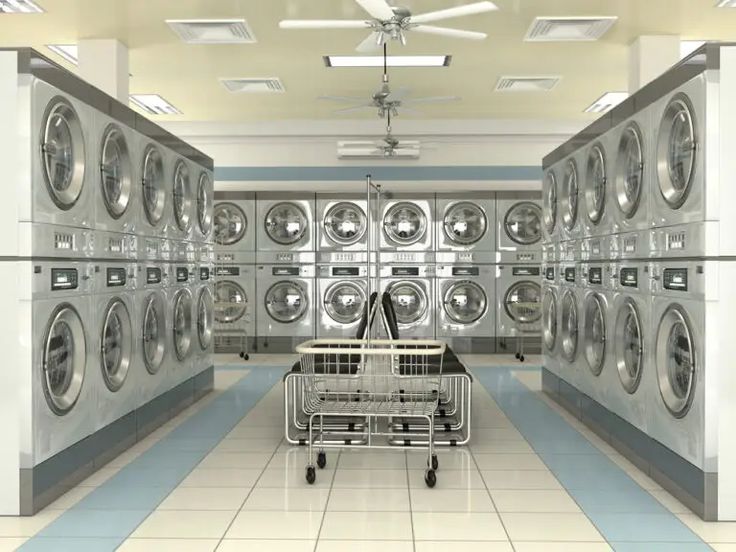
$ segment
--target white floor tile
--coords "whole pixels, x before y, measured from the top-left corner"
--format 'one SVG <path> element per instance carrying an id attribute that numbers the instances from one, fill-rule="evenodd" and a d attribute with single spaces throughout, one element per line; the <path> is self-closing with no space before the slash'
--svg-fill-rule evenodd
<path id="1" fill-rule="evenodd" d="M 413 512 L 495 512 L 494 507 L 487 490 L 474 489 L 456 490 L 435 488 L 427 489 L 411 489 L 411 508 Z"/>
<path id="2" fill-rule="evenodd" d="M 409 512 L 410 508 L 408 487 L 405 485 L 403 489 L 384 489 L 380 488 L 354 489 L 333 488 L 330 494 L 327 511 L 341 511 L 348 512 L 371 511 Z"/>
<path id="3" fill-rule="evenodd" d="M 305 489 L 285 487 L 281 488 L 257 488 L 253 489 L 244 506 L 243 510 L 259 510 L 264 511 L 269 510 L 292 511 L 324 511 L 330 493 L 329 489 L 311 488 Z"/>
<path id="4" fill-rule="evenodd" d="M 152 513 L 141 524 L 130 537 L 137 538 L 160 538 L 187 539 L 221 539 L 237 512 L 217 511 L 171 511 L 157 510 Z"/>
<path id="5" fill-rule="evenodd" d="M 480 470 L 545 470 L 548 468 L 536 454 L 484 454 L 475 453 L 474 456 Z"/>
<path id="6" fill-rule="evenodd" d="M 506 454 L 510 453 L 523 454 L 534 454 L 534 451 L 527 441 L 523 440 L 498 440 L 485 442 L 478 440 L 474 436 L 470 446 L 474 454 Z"/>
<path id="7" fill-rule="evenodd" d="M 253 486 L 258 478 L 262 471 L 257 469 L 234 469 L 230 468 L 226 469 L 195 468 L 181 483 L 181 487 L 219 487 L 228 488 L 232 487 L 249 488 Z"/>
<path id="8" fill-rule="evenodd" d="M 281 451 L 274 454 L 268 464 L 268 468 L 297 468 L 304 469 L 309 462 L 309 455 L 306 447 L 300 447 L 296 448 L 290 448 L 283 452 Z M 338 452 L 329 451 L 328 459 L 328 467 L 334 468 L 336 459 Z"/>
<path id="9" fill-rule="evenodd" d="M 217 549 L 217 552 L 313 552 L 315 548 L 315 541 L 305 540 L 246 540 L 224 539 Z"/>
<path id="10" fill-rule="evenodd" d="M 338 466 L 340 470 L 347 469 L 373 470 L 384 469 L 406 470 L 406 457 L 403 450 L 397 449 L 398 450 L 378 451 L 372 451 L 368 450 L 364 451 L 359 450 L 343 451 L 340 455 L 339 464 Z M 328 463 L 330 458 L 335 458 L 336 454 L 328 450 Z"/>
<path id="11" fill-rule="evenodd" d="M 240 511 L 226 535 L 226 539 L 292 539 L 313 540 L 317 538 L 322 520 L 323 512 L 258 511 Z"/>
<path id="12" fill-rule="evenodd" d="M 313 488 L 330 488 L 335 472 L 329 468 L 322 470 L 316 469 L 316 480 L 313 484 L 309 484 L 306 480 L 306 467 L 303 465 L 290 468 L 284 468 L 268 467 L 261 475 L 256 486 L 258 488 L 270 487 L 275 488 L 291 487 L 308 489 Z"/>
<path id="13" fill-rule="evenodd" d="M 519 440 L 524 442 L 524 437 L 519 431 L 514 428 L 506 428 L 492 429 L 480 429 L 472 432 L 472 439 L 471 443 L 491 443 L 497 441 Z"/>
<path id="14" fill-rule="evenodd" d="M 0 552 L 14 552 L 25 543 L 29 539 L 25 538 L 4 538 L 0 537 Z"/>
<path id="15" fill-rule="evenodd" d="M 387 489 L 408 487 L 406 469 L 397 470 L 393 469 L 361 470 L 352 470 L 338 469 L 335 478 L 333 488 L 382 488 Z"/>
<path id="16" fill-rule="evenodd" d="M 736 552 L 736 543 L 710 543 L 711 547 L 717 552 Z"/>
<path id="17" fill-rule="evenodd" d="M 609 552 L 613 550 L 608 544 L 599 542 L 513 542 L 515 552 Z"/>
<path id="18" fill-rule="evenodd" d="M 444 470 L 441 468 L 436 473 L 437 480 L 435 489 L 486 489 L 485 485 L 478 471 L 458 470 Z M 409 470 L 409 480 L 411 489 L 423 489 L 427 488 L 425 481 L 425 470 Z"/>
<path id="19" fill-rule="evenodd" d="M 328 511 L 325 516 L 319 539 L 341 540 L 412 540 L 412 532 L 411 517 L 409 513 L 397 512 L 336 512 Z"/>
<path id="20" fill-rule="evenodd" d="M 216 469 L 225 468 L 254 469 L 263 469 L 267 465 L 271 458 L 271 453 L 251 453 L 221 452 L 217 453 L 213 452 L 206 456 L 198 466 L 201 468 L 212 468 Z"/>
<path id="21" fill-rule="evenodd" d="M 473 471 L 477 470 L 473 457 L 467 449 L 457 448 L 452 450 L 440 449 L 436 451 L 438 459 L 440 470 L 471 470 Z M 427 457 L 426 453 L 411 452 L 407 456 L 408 465 L 409 469 L 425 469 L 427 466 Z"/>
<path id="22" fill-rule="evenodd" d="M 495 541 L 456 541 L 449 543 L 446 541 L 416 541 L 415 552 L 448 552 L 452 551 L 473 552 L 515 552 L 509 542 Z"/>
<path id="23" fill-rule="evenodd" d="M 523 541 L 542 542 L 553 541 L 586 542 L 604 542 L 603 538 L 584 513 L 577 513 L 561 514 L 557 513 L 501 513 L 500 516 L 512 542 Z"/>
<path id="24" fill-rule="evenodd" d="M 153 550 L 157 552 L 212 552 L 218 547 L 219 539 L 190 539 L 134 538 L 129 538 L 118 548 L 116 552 L 149 552 Z"/>
<path id="25" fill-rule="evenodd" d="M 493 513 L 426 513 L 418 512 L 413 514 L 413 522 L 415 539 L 435 541 L 440 540 L 447 540 L 503 541 L 509 540 L 497 514 Z"/>
<path id="26" fill-rule="evenodd" d="M 272 439 L 244 439 L 226 438 L 219 443 L 212 451 L 217 453 L 224 452 L 265 452 L 272 453 L 279 447 L 279 441 Z"/>
<path id="27" fill-rule="evenodd" d="M 53 510 L 45 509 L 33 516 L 15 517 L 0 517 L 0 537 L 32 537 L 47 525 L 63 514 L 63 510 Z"/>
<path id="28" fill-rule="evenodd" d="M 499 512 L 538 513 L 576 513 L 581 511 L 578 505 L 566 491 L 562 490 L 492 490 L 491 495 L 496 507 Z"/>
<path id="29" fill-rule="evenodd" d="M 250 491 L 250 487 L 244 488 L 233 487 L 229 488 L 219 487 L 178 487 L 158 506 L 158 510 L 212 510 L 239 511 Z"/>
<path id="30" fill-rule="evenodd" d="M 481 472 L 485 482 L 490 490 L 522 490 L 526 489 L 545 490 L 562 490 L 562 486 L 550 471 L 510 470 L 484 470 Z"/>
<path id="31" fill-rule="evenodd" d="M 676 516 L 703 540 L 709 543 L 736 543 L 736 522 L 706 522 L 701 519 L 695 514 L 689 513 Z"/>
<path id="32" fill-rule="evenodd" d="M 348 540 L 344 541 L 334 540 L 324 540 L 320 539 L 315 552 L 414 552 L 414 547 L 412 541 L 364 541 Z"/>

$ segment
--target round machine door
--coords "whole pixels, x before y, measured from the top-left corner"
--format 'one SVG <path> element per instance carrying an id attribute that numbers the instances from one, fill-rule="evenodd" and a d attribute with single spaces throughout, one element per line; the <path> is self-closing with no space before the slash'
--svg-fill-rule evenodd
<path id="1" fill-rule="evenodd" d="M 179 161 L 176 166 L 174 173 L 173 192 L 173 208 L 175 221 L 178 228 L 183 232 L 188 232 L 191 225 L 191 215 L 192 199 L 190 175 L 189 170 L 183 161 Z"/>
<path id="2" fill-rule="evenodd" d="M 351 324 L 356 322 L 361 319 L 366 301 L 366 293 L 362 286 L 354 282 L 346 281 L 344 282 L 338 282 L 330 286 L 325 293 L 324 302 L 326 311 L 332 320 L 341 324 Z"/>
<path id="3" fill-rule="evenodd" d="M 266 232 L 271 239 L 278 244 L 283 245 L 289 245 L 294 244 L 301 240 L 305 235 L 308 225 L 307 216 L 302 208 L 297 204 L 288 202 L 285 202 L 274 205 L 268 212 L 264 222 Z"/>
<path id="4" fill-rule="evenodd" d="M 190 289 L 182 289 L 176 293 L 174 300 L 173 315 L 173 328 L 174 348 L 178 360 L 184 360 L 188 355 L 191 349 L 192 331 L 192 297 Z"/>
<path id="5" fill-rule="evenodd" d="M 606 162 L 603 149 L 600 144 L 596 144 L 590 150 L 587 161 L 585 185 L 586 210 L 588 218 L 592 223 L 597 225 L 600 221 L 604 213 L 606 193 L 607 179 Z"/>
<path id="6" fill-rule="evenodd" d="M 49 407 L 55 414 L 60 415 L 66 414 L 73 409 L 81 393 L 84 380 L 87 357 L 86 352 L 86 338 L 83 324 L 79 315 L 71 304 L 61 304 L 52 313 L 44 335 L 42 367 L 43 373 L 43 391 Z"/>
<path id="7" fill-rule="evenodd" d="M 237 205 L 233 203 L 226 202 L 218 203 L 214 208 L 214 239 L 217 244 L 230 246 L 239 242 L 244 236 L 247 230 L 248 224 L 247 218 L 243 210 Z"/>
<path id="8" fill-rule="evenodd" d="M 578 309 L 577 300 L 572 290 L 566 290 L 562 298 L 561 326 L 562 352 L 563 356 L 568 362 L 572 362 L 576 359 L 578 344 Z"/>
<path id="9" fill-rule="evenodd" d="M 276 283 L 269 288 L 265 296 L 265 306 L 268 313 L 273 320 L 277 322 L 286 324 L 295 322 L 302 318 L 307 311 L 309 304 L 308 297 L 304 289 L 298 282 L 290 281 L 284 281 Z"/>
<path id="10" fill-rule="evenodd" d="M 415 282 L 407 281 L 401 281 L 392 285 L 390 289 L 390 295 L 395 311 L 398 324 L 406 326 L 412 326 L 421 322 L 426 316 L 429 306 L 429 298 L 424 288 Z"/>
<path id="11" fill-rule="evenodd" d="M 248 302 L 248 298 L 243 288 L 235 282 L 226 280 L 222 280 L 215 283 L 215 300 L 216 302 L 214 314 L 216 322 L 226 324 L 233 323 L 239 320 L 245 316 Z"/>
<path id="12" fill-rule="evenodd" d="M 544 294 L 542 303 L 543 323 L 543 341 L 548 351 L 554 351 L 556 345 L 557 333 L 557 314 L 558 310 L 557 301 L 557 295 L 553 289 L 547 289 Z"/>
<path id="13" fill-rule="evenodd" d="M 448 239 L 456 244 L 464 246 L 471 245 L 478 242 L 486 233 L 488 224 L 486 215 L 482 208 L 475 204 L 470 202 L 461 202 L 450 206 L 447 210 L 444 217 L 443 226 L 444 232 Z"/>
<path id="14" fill-rule="evenodd" d="M 475 323 L 483 317 L 487 310 L 487 296 L 481 286 L 474 282 L 470 281 L 458 281 L 449 286 L 444 296 L 444 310 L 448 317 L 454 322 L 460 324 L 467 325 Z"/>
<path id="15" fill-rule="evenodd" d="M 632 218 L 637 212 L 643 190 L 644 172 L 644 155 L 642 135 L 637 123 L 630 123 L 624 130 L 619 141 L 614 191 L 618 208 L 625 218 Z"/>
<path id="16" fill-rule="evenodd" d="M 114 298 L 109 303 L 104 314 L 100 340 L 102 378 L 110 391 L 116 392 L 122 388 L 126 380 L 130 367 L 133 351 L 133 329 L 129 311 L 124 301 L 119 298 Z"/>
<path id="17" fill-rule="evenodd" d="M 545 177 L 543 199 L 543 218 L 546 230 L 550 234 L 554 231 L 557 220 L 557 180 L 553 171 L 548 171 Z"/>
<path id="18" fill-rule="evenodd" d="M 197 198 L 197 220 L 199 229 L 202 235 L 207 237 L 212 227 L 212 205 L 213 201 L 212 194 L 212 183 L 208 173 L 202 172 L 198 181 Z"/>
<path id="19" fill-rule="evenodd" d="M 402 202 L 394 205 L 388 210 L 384 218 L 384 231 L 388 239 L 397 244 L 404 246 L 411 245 L 418 242 L 425 236 L 427 227 L 427 219 L 424 212 L 418 205 L 408 202 Z"/>
<path id="20" fill-rule="evenodd" d="M 147 371 L 151 374 L 156 374 L 161 368 L 165 352 L 166 344 L 166 329 L 165 306 L 163 300 L 155 294 L 152 294 L 147 297 L 145 305 L 142 328 L 143 355 Z"/>
<path id="21" fill-rule="evenodd" d="M 507 237 L 517 244 L 526 246 L 535 244 L 541 240 L 541 229 L 542 211 L 538 205 L 532 202 L 525 201 L 513 205 L 507 212 L 504 218 L 504 229 Z"/>
<path id="22" fill-rule="evenodd" d="M 365 235 L 367 224 L 366 214 L 360 206 L 354 203 L 348 202 L 341 202 L 332 206 L 325 215 L 324 224 L 325 232 L 334 243 L 344 246 L 356 244 Z"/>
<path id="23" fill-rule="evenodd" d="M 696 355 L 694 339 L 691 325 L 684 308 L 677 304 L 673 304 L 666 310 L 659 324 L 655 351 L 657 376 L 661 397 L 666 407 L 673 417 L 682 418 L 688 413 L 694 398 L 698 367 L 696 361 Z"/>
<path id="24" fill-rule="evenodd" d="M 660 191 L 667 205 L 672 209 L 679 209 L 687 199 L 691 186 L 695 169 L 697 150 L 697 143 L 696 128 L 693 111 L 689 100 L 684 94 L 679 94 L 668 105 L 660 123 L 657 152 L 657 172 Z"/>
<path id="25" fill-rule="evenodd" d="M 142 190 L 144 210 L 148 221 L 153 227 L 157 226 L 160 222 L 164 213 L 166 202 L 166 193 L 164 181 L 164 173 L 163 160 L 159 150 L 155 145 L 150 145 L 146 150 L 143 158 L 142 173 Z"/>
<path id="26" fill-rule="evenodd" d="M 212 294 L 209 288 L 203 287 L 199 293 L 197 303 L 197 319 L 196 317 L 198 339 L 201 350 L 206 351 L 210 346 L 212 341 L 213 331 L 214 302 Z"/>
<path id="27" fill-rule="evenodd" d="M 563 201 L 564 207 L 562 215 L 563 223 L 564 227 L 569 231 L 573 229 L 576 223 L 578 214 L 578 195 L 579 191 L 578 186 L 577 168 L 575 162 L 573 160 L 568 161 L 563 183 Z"/>
<path id="28" fill-rule="evenodd" d="M 63 210 L 69 210 L 75 205 L 83 190 L 85 167 L 85 149 L 84 136 L 79 118 L 72 105 L 63 99 L 57 97 L 51 101 L 44 115 L 40 145 L 43 177 L 49 194 L 56 206 Z"/>
<path id="29" fill-rule="evenodd" d="M 529 325 L 538 322 L 542 316 L 541 293 L 541 287 L 538 283 L 531 281 L 520 281 L 515 283 L 508 289 L 504 298 L 504 308 L 507 315 L 514 323 L 522 325 Z"/>
<path id="30" fill-rule="evenodd" d="M 102 144 L 100 168 L 102 195 L 106 209 L 112 218 L 118 219 L 125 213 L 129 205 L 132 189 L 132 164 L 127 142 L 121 129 L 116 124 L 110 124 L 105 131 Z"/>
<path id="31" fill-rule="evenodd" d="M 643 330 L 639 311 L 634 301 L 630 299 L 626 299 L 617 312 L 614 333 L 615 359 L 620 381 L 627 393 L 634 394 L 638 388 L 641 381 L 643 366 Z"/>
<path id="32" fill-rule="evenodd" d="M 606 324 L 605 320 L 606 312 L 606 307 L 604 299 L 598 294 L 593 293 L 587 296 L 584 307 L 585 311 L 585 330 L 584 337 L 585 357 L 590 370 L 595 376 L 599 376 L 603 369 L 605 363 L 606 347 Z"/>

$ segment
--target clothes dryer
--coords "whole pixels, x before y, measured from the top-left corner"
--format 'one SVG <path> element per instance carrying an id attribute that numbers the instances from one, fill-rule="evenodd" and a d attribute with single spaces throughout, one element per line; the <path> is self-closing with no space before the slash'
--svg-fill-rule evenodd
<path id="1" fill-rule="evenodd" d="M 560 377 L 576 388 L 580 388 L 581 382 L 581 351 L 580 326 L 582 315 L 579 297 L 579 273 L 577 264 L 573 262 L 565 262 L 560 264 L 561 273 L 559 306 L 560 312 L 559 343 Z"/>
<path id="2" fill-rule="evenodd" d="M 542 312 L 542 358 L 543 366 L 557 376 L 562 378 L 560 347 L 560 285 L 559 266 L 555 263 L 543 263 L 542 268 L 543 277 L 541 290 Z"/>
<path id="3" fill-rule="evenodd" d="M 610 131 L 583 149 L 584 163 L 582 170 L 582 184 L 580 195 L 581 222 L 583 226 L 583 236 L 588 237 L 600 237 L 607 236 L 613 233 L 613 216 L 611 202 L 611 195 L 612 151 L 614 147 L 612 134 Z"/>
<path id="4" fill-rule="evenodd" d="M 170 220 L 167 234 L 170 239 L 187 240 L 192 239 L 194 223 L 196 198 L 195 193 L 196 179 L 198 175 L 193 175 L 190 163 L 182 157 L 172 153 L 171 158 L 170 179 L 169 183 L 170 189 Z"/>
<path id="5" fill-rule="evenodd" d="M 560 182 L 562 170 L 562 163 L 557 163 L 546 171 L 543 182 L 542 191 L 542 239 L 544 244 L 554 243 L 560 241 L 562 224 L 561 219 Z"/>
<path id="6" fill-rule="evenodd" d="M 257 308 L 256 279 L 256 267 L 252 265 L 218 264 L 215 267 L 214 297 L 215 303 L 214 317 L 215 325 L 215 348 L 217 352 L 233 352 L 238 353 L 244 350 L 245 340 L 256 336 L 256 314 Z"/>
<path id="7" fill-rule="evenodd" d="M 196 375 L 214 365 L 213 355 L 214 351 L 214 273 L 210 264 L 201 262 L 197 267 L 196 284 L 193 289 L 194 307 L 194 320 L 196 331 L 196 338 L 194 348 L 192 367 L 192 375 Z"/>
<path id="8" fill-rule="evenodd" d="M 141 157 L 139 163 L 140 204 L 138 208 L 138 223 L 136 233 L 139 237 L 163 238 L 166 234 L 171 220 L 172 201 L 169 189 L 169 176 L 174 156 L 173 152 L 150 140 L 141 137 L 140 145 Z"/>
<path id="9" fill-rule="evenodd" d="M 139 345 L 133 369 L 143 374 L 140 403 L 145 404 L 171 388 L 171 369 L 169 360 L 172 344 L 169 336 L 168 305 L 167 291 L 169 275 L 169 264 L 158 261 L 148 261 L 138 265 L 137 291 L 136 292 L 139 324 L 137 337 Z"/>
<path id="10" fill-rule="evenodd" d="M 434 246 L 433 225 L 435 209 L 435 196 L 427 194 L 393 194 L 382 198 L 380 206 L 380 223 L 381 228 L 379 244 L 383 259 L 387 262 L 397 261 L 403 262 L 404 257 L 396 254 L 407 252 L 418 254 L 423 253 L 424 257 L 420 255 L 414 257 L 415 262 L 432 262 L 431 253 Z"/>
<path id="11" fill-rule="evenodd" d="M 258 224 L 256 238 L 257 252 L 257 262 L 265 264 L 284 263 L 313 263 L 315 259 L 315 194 L 258 193 L 256 201 Z"/>
<path id="12" fill-rule="evenodd" d="M 259 349 L 280 350 L 285 347 L 290 353 L 295 345 L 315 336 L 315 265 L 259 265 L 257 269 L 256 280 L 258 298 L 256 316 Z"/>
<path id="13" fill-rule="evenodd" d="M 333 194 L 318 194 L 316 200 L 318 252 L 318 263 L 345 263 L 349 264 L 366 263 L 367 257 L 369 232 L 368 223 L 368 204 L 365 194 L 341 194 L 337 197 Z M 375 232 L 372 228 L 373 234 L 371 244 L 372 250 L 377 248 Z M 376 216 L 373 212 L 372 218 L 374 229 Z"/>
<path id="14" fill-rule="evenodd" d="M 491 353 L 495 351 L 495 342 L 493 338 L 495 321 L 495 290 L 493 285 L 495 265 L 454 265 L 436 265 L 437 306 L 436 333 L 438 339 L 449 341 L 454 351 L 462 353 Z M 407 293 L 411 288 L 406 287 L 404 291 L 399 290 L 391 295 L 396 305 L 412 301 L 413 294 Z M 397 318 L 402 318 L 397 306 Z M 431 303 L 427 309 L 433 309 Z M 401 329 L 399 334 L 403 337 Z"/>
<path id="15" fill-rule="evenodd" d="M 172 382 L 172 387 L 188 379 L 193 372 L 193 355 L 196 349 L 195 297 L 193 293 L 193 289 L 197 274 L 197 267 L 193 260 L 187 255 L 180 255 L 177 260 L 170 265 L 170 276 L 167 292 L 167 298 L 169 309 L 168 318 L 171 323 L 169 329 L 172 346 L 171 353 L 169 357 Z M 190 245 L 187 241 L 180 244 Z"/>
<path id="16" fill-rule="evenodd" d="M 435 309 L 433 308 L 435 269 L 434 265 L 409 265 L 405 266 L 383 265 L 380 270 L 380 276 L 379 289 L 381 293 L 388 291 L 395 310 L 399 330 L 400 338 L 434 338 L 435 332 Z"/>
<path id="17" fill-rule="evenodd" d="M 224 264 L 246 264 L 255 263 L 256 251 L 256 233 L 255 192 L 217 192 L 215 200 L 213 219 L 216 262 Z"/>
<path id="18" fill-rule="evenodd" d="M 578 240 L 583 237 L 583 208 L 580 200 L 581 172 L 584 168 L 585 159 L 581 150 L 567 158 L 562 165 L 562 178 L 560 186 L 561 197 L 560 201 L 561 239 L 566 240 Z"/>
<path id="19" fill-rule="evenodd" d="M 494 195 L 490 192 L 476 192 L 472 193 L 438 194 L 436 198 L 436 208 L 437 218 L 435 226 L 436 259 L 437 263 L 451 263 L 472 264 L 491 263 L 495 261 L 496 219 L 496 204 Z"/>
<path id="20" fill-rule="evenodd" d="M 532 343 L 537 340 L 541 332 L 543 310 L 542 306 L 541 269 L 540 265 L 503 264 L 497 266 L 495 271 L 496 289 L 496 332 L 498 347 L 498 352 L 508 353 L 517 350 L 517 340 L 522 339 L 530 343 L 529 352 L 534 352 Z"/>
<path id="21" fill-rule="evenodd" d="M 212 243 L 213 239 L 213 220 L 214 188 L 213 175 L 211 171 L 190 162 L 193 172 L 196 176 L 196 189 L 195 218 L 192 237 L 195 242 L 202 243 Z"/>
<path id="22" fill-rule="evenodd" d="M 498 249 L 497 261 L 504 263 L 539 263 L 541 259 L 541 250 L 543 218 L 542 209 L 536 193 L 524 192 L 506 192 L 497 194 L 496 198 L 497 216 L 497 230 Z"/>
<path id="23" fill-rule="evenodd" d="M 318 299 L 317 312 L 317 337 L 355 338 L 368 301 L 369 294 L 368 285 L 368 268 L 364 265 L 322 265 L 317 267 L 317 295 Z M 376 290 L 374 269 L 372 290 Z"/>

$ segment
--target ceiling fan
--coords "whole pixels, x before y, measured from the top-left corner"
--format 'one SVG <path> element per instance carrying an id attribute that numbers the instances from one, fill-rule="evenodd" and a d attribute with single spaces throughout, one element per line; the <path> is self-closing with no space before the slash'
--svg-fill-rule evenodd
<path id="1" fill-rule="evenodd" d="M 486 33 L 434 26 L 427 23 L 458 17 L 478 14 L 496 10 L 497 6 L 488 0 L 417 15 L 413 15 L 407 8 L 390 6 L 386 0 L 355 0 L 371 17 L 364 20 L 282 20 L 279 25 L 281 29 L 366 29 L 371 31 L 370 35 L 358 45 L 357 51 L 368 52 L 379 48 L 389 39 L 406 43 L 405 33 L 410 31 L 450 37 L 480 40 L 487 38 Z"/>
<path id="2" fill-rule="evenodd" d="M 343 158 L 385 158 L 389 159 L 402 158 L 418 158 L 420 154 L 420 142 L 400 140 L 394 137 L 389 130 L 387 134 L 383 138 L 376 140 L 354 141 L 342 141 L 338 142 L 338 157 Z"/>

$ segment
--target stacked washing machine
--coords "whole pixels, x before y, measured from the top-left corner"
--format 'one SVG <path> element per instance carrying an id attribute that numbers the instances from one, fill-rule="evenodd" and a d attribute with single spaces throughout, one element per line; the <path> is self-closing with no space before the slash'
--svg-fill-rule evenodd
<path id="1" fill-rule="evenodd" d="M 195 341 L 202 322 L 211 317 L 212 305 L 197 313 L 194 300 L 178 311 L 187 324 L 178 324 L 177 312 L 165 296 L 173 237 L 181 241 L 192 254 L 208 247 L 210 236 L 213 161 L 31 50 L 0 51 L 0 84 L 2 95 L 1 163 L 8 178 L 2 207 L 2 305 L 8 324 L 0 338 L 8 363 L 0 402 L 4 405 L 3 434 L 10 436 L 0 455 L 0 477 L 5 484 L 0 492 L 0 515 L 33 514 L 189 403 L 212 383 L 212 348 L 205 337 L 174 363 L 171 355 L 179 334 Z M 186 218 L 179 235 L 173 234 L 172 221 Z"/>
<path id="2" fill-rule="evenodd" d="M 736 520 L 736 448 L 729 432 L 736 421 L 736 372 L 731 353 L 736 322 L 736 262 L 736 219 L 730 211 L 736 203 L 736 190 L 730 179 L 735 174 L 736 120 L 736 46 L 708 44 L 545 158 L 544 203 L 545 237 L 545 269 L 575 270 L 580 277 L 575 309 L 552 299 L 565 280 L 544 279 L 544 388 L 706 520 Z"/>

